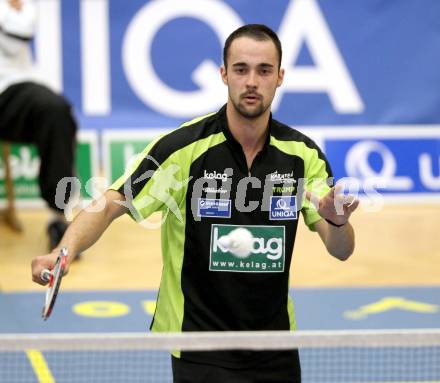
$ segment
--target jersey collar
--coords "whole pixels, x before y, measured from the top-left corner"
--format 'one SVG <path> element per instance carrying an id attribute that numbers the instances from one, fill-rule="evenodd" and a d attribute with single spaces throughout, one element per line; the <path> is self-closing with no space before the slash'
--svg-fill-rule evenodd
<path id="1" fill-rule="evenodd" d="M 226 114 L 226 104 L 219 110 L 218 114 L 221 125 L 221 129 L 227 140 L 227 142 L 233 147 L 242 150 L 241 144 L 235 139 L 230 130 L 228 124 Z M 268 134 L 262 150 L 263 152 L 269 146 L 272 128 L 273 123 L 272 116 L 272 112 L 270 114 L 268 125 Z"/>

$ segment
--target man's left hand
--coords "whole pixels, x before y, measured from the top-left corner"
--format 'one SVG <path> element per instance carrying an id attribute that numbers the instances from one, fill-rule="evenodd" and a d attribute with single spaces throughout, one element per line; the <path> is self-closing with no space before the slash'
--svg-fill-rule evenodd
<path id="1" fill-rule="evenodd" d="M 337 185 L 332 188 L 324 197 L 320 198 L 308 191 L 305 194 L 306 198 L 314 205 L 321 217 L 337 225 L 342 225 L 346 223 L 352 213 L 359 205 L 359 200 L 351 195 L 345 195 L 342 191 L 342 186 Z"/>

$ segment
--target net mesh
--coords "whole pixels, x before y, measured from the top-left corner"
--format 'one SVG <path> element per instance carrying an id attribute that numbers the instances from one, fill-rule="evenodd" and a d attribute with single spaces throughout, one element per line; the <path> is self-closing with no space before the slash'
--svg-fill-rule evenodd
<path id="1" fill-rule="evenodd" d="M 427 330 L 374 331 L 290 332 L 240 332 L 164 334 L 139 334 L 135 333 L 121 334 L 62 334 L 0 335 L 0 382 L 14 383 L 33 382 L 81 382 L 108 383 L 125 382 L 129 383 L 142 382 L 172 382 L 169 350 L 249 350 L 300 349 L 302 381 L 306 383 L 330 382 L 334 383 L 359 382 L 389 383 L 393 382 L 408 383 L 422 382 L 427 383 L 440 383 L 440 329 Z"/>

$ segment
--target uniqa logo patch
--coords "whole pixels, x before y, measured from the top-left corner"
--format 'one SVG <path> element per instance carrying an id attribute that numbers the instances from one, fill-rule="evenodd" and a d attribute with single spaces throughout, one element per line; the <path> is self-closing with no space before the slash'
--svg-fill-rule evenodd
<path id="1" fill-rule="evenodd" d="M 210 253 L 210 260 L 209 271 L 246 272 L 283 272 L 285 265 L 285 226 L 231 225 L 213 224 L 211 228 Z M 221 237 L 229 235 L 229 233 L 238 227 L 242 227 L 250 231 L 253 237 L 253 244 L 251 254 L 245 259 L 238 258 L 221 245 L 219 241 Z"/>
<path id="2" fill-rule="evenodd" d="M 297 209 L 296 196 L 271 196 L 270 205 L 270 220 L 280 220 L 297 219 Z"/>

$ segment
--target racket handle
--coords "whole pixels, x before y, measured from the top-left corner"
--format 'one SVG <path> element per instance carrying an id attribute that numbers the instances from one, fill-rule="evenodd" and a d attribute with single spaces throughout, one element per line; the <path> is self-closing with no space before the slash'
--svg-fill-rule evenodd
<path id="1" fill-rule="evenodd" d="M 50 281 L 51 273 L 48 269 L 43 269 L 40 274 L 40 277 L 43 281 L 48 282 Z"/>

